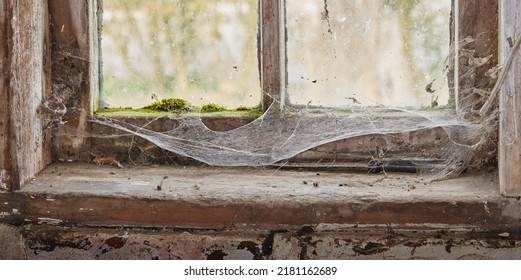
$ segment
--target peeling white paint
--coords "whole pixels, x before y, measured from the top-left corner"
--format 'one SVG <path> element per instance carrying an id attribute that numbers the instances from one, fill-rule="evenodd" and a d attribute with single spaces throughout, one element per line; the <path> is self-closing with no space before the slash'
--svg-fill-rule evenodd
<path id="1" fill-rule="evenodd" d="M 0 219 L 7 217 L 11 215 L 11 213 L 7 212 L 0 212 Z"/>
<path id="2" fill-rule="evenodd" d="M 0 169 L 0 189 L 2 189 L 7 190 L 8 188 L 6 183 L 7 179 L 6 170 L 2 169 L 1 171 Z"/>
<path id="3" fill-rule="evenodd" d="M 12 215 L 16 215 L 20 214 L 19 210 L 15 208 L 13 208 L 11 212 L 0 212 L 0 219 L 11 216 Z"/>
<path id="4" fill-rule="evenodd" d="M 38 220 L 38 224 L 45 224 L 54 225 L 58 225 L 63 222 L 62 220 L 58 219 L 42 217 L 39 217 Z"/>
<path id="5" fill-rule="evenodd" d="M 489 214 L 491 214 L 489 208 L 488 209 L 488 205 L 487 201 L 483 201 L 484 205 L 484 207 L 485 211 Z"/>

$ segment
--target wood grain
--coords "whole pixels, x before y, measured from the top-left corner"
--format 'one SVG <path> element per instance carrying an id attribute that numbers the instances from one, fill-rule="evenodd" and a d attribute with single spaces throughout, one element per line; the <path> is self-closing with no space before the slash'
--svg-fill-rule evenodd
<path id="1" fill-rule="evenodd" d="M 281 67 L 280 20 L 281 9 L 280 9 L 279 0 L 262 0 L 260 5 L 261 13 L 261 34 L 260 38 L 261 42 L 261 74 L 263 95 L 262 96 L 262 103 L 263 111 L 270 107 L 274 100 L 281 101 L 281 91 L 282 87 L 281 72 Z"/>
<path id="2" fill-rule="evenodd" d="M 50 88 L 50 83 L 46 76 L 51 61 L 45 60 L 47 51 L 47 22 L 46 1 L 2 1 L 2 35 L 3 41 L 1 54 L 2 68 L 4 72 L 2 84 L 2 123 L 1 128 L 3 139 L 0 143 L 2 154 L 0 169 L 5 170 L 5 186 L 10 189 L 17 189 L 44 168 L 50 161 L 48 151 L 50 138 L 46 137 L 43 126 L 44 118 L 40 111 L 44 98 Z"/>
<path id="3" fill-rule="evenodd" d="M 508 196 L 521 196 L 521 140 L 520 136 L 521 124 L 521 117 L 519 109 L 521 106 L 521 100 L 519 93 L 521 86 L 521 50 L 515 54 L 514 60 L 504 82 L 499 100 L 500 112 L 500 133 L 499 154 L 499 168 L 500 186 L 501 194 Z M 506 60 L 512 46 L 509 42 L 516 41 L 521 35 L 521 2 L 514 0 L 506 0 L 501 2 L 501 19 L 500 42 L 500 56 L 502 61 Z"/>
<path id="4" fill-rule="evenodd" d="M 521 203 L 514 199 L 506 199 L 501 196 L 491 174 L 470 175 L 455 179 L 450 182 L 428 182 L 415 175 L 387 175 L 349 174 L 332 172 L 292 171 L 252 168 L 212 168 L 198 167 L 174 168 L 170 166 L 130 167 L 121 169 L 111 165 L 97 166 L 93 164 L 53 164 L 41 173 L 34 182 L 11 194 L 0 194 L 0 209 L 4 213 L 0 221 L 15 223 L 52 223 L 74 225 L 200 228 L 231 228 L 242 225 L 252 229 L 323 224 L 454 224 L 482 227 L 504 225 L 519 222 Z M 310 182 L 320 182 L 316 188 Z M 163 188 L 157 190 L 159 183 Z"/>
<path id="5" fill-rule="evenodd" d="M 10 12 L 7 1 L 0 1 L 0 72 L 1 70 L 0 79 L 0 189 L 7 189 L 12 183 L 13 166 L 10 151 L 10 145 L 9 136 L 11 135 L 10 128 L 10 105 L 10 94 L 8 93 L 10 72 L 9 69 L 10 62 L 9 61 L 9 46 L 13 44 L 10 39 L 11 29 L 9 23 Z"/>
<path id="6" fill-rule="evenodd" d="M 498 64 L 498 0 L 459 0 L 458 21 L 458 39 L 459 50 L 457 50 L 459 67 L 458 71 L 459 80 L 457 102 L 457 106 L 460 112 L 466 112 L 481 108 L 484 102 L 483 98 L 478 91 L 490 91 L 494 86 L 496 79 L 488 77 L 484 74 L 490 69 Z M 490 57 L 486 63 L 478 67 L 472 64 L 469 58 L 462 53 L 465 51 L 471 52 L 475 58 L 485 58 Z M 464 38 L 472 38 L 473 41 L 469 43 L 464 42 Z"/>
<path id="7" fill-rule="evenodd" d="M 49 0 L 49 10 L 51 17 L 52 55 L 53 65 L 52 71 L 53 95 L 63 100 L 64 105 L 68 108 L 62 120 L 66 125 L 60 126 L 58 130 L 54 132 L 54 148 L 52 152 L 54 160 L 85 160 L 90 156 L 88 152 L 89 140 L 86 136 L 89 129 L 88 119 L 91 114 L 91 93 L 91 89 L 96 89 L 89 84 L 98 75 L 91 75 L 90 71 L 94 69 L 91 65 L 91 52 L 90 45 L 93 40 L 90 38 L 89 27 L 90 18 L 89 12 L 93 4 L 93 0 L 85 1 L 69 1 Z M 98 63 L 96 58 L 93 63 Z"/>

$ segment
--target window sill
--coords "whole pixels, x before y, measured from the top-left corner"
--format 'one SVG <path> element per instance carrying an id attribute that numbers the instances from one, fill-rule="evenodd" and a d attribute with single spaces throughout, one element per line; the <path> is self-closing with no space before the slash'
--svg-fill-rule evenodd
<path id="1" fill-rule="evenodd" d="M 0 221 L 12 223 L 30 223 L 72 225 L 192 228 L 296 228 L 305 225 L 331 224 L 350 225 L 399 225 L 413 227 L 420 224 L 424 227 L 430 225 L 449 224 L 483 228 L 490 226 L 507 225 L 518 222 L 521 217 L 521 204 L 518 200 L 505 198 L 499 195 L 498 182 L 492 174 L 468 175 L 448 181 L 430 182 L 416 175 L 390 174 L 348 174 L 336 172 L 320 172 L 243 168 L 214 168 L 158 166 L 125 168 L 121 169 L 111 166 L 96 166 L 92 164 L 62 163 L 49 165 L 43 172 L 20 190 L 12 193 L 0 193 Z"/>

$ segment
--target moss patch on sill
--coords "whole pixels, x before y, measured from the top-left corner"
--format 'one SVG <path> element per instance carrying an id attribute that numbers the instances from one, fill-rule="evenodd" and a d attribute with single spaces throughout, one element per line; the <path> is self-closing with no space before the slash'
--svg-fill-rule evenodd
<path id="1" fill-rule="evenodd" d="M 259 117 L 263 113 L 260 106 L 252 107 L 240 106 L 236 108 L 232 109 L 214 103 L 206 104 L 201 107 L 194 106 L 185 100 L 176 98 L 171 98 L 165 99 L 137 109 L 130 107 L 106 108 L 97 110 L 95 113 L 106 116 L 137 116 L 141 115 L 148 116 L 159 116 L 164 115 L 181 116 L 201 116 L 236 117 Z"/>

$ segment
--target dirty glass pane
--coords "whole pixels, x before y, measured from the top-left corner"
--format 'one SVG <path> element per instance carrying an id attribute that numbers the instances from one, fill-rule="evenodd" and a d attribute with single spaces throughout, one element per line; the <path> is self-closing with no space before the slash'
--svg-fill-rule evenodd
<path id="1" fill-rule="evenodd" d="M 432 1 L 428 0 L 376 0 L 372 1 L 360 0 L 287 0 L 288 66 L 288 93 L 290 102 L 294 104 L 309 104 L 323 106 L 375 106 L 420 107 L 435 104 L 443 105 L 448 103 L 449 97 L 446 66 L 449 53 L 449 26 L 451 6 L 451 0 Z M 427 86 L 433 81 L 432 86 Z"/>
<path id="2" fill-rule="evenodd" d="M 104 100 L 112 107 L 130 107 L 139 108 L 165 98 L 182 98 L 196 105 L 215 103 L 229 107 L 258 105 L 261 99 L 258 69 L 257 52 L 257 0 L 221 0 L 217 1 L 197 0 L 112 0 L 104 2 L 102 45 L 104 85 Z"/>

